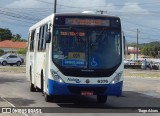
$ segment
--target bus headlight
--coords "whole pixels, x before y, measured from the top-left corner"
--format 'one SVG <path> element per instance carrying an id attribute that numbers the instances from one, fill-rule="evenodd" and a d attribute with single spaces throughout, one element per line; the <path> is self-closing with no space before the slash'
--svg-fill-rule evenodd
<path id="1" fill-rule="evenodd" d="M 50 69 L 52 75 L 55 81 L 62 83 L 64 83 L 64 82 L 61 78 L 57 73 L 57 72 L 52 69 Z"/>
<path id="2" fill-rule="evenodd" d="M 111 82 L 111 84 L 115 84 L 119 82 L 122 76 L 122 72 L 120 72 L 120 74 L 119 72 Z"/>

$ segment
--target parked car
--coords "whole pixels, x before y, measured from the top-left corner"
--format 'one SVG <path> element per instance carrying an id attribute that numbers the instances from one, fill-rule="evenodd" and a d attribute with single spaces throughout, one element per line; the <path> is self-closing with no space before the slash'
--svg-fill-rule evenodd
<path id="1" fill-rule="evenodd" d="M 142 63 L 142 61 L 138 60 L 124 60 L 124 65 L 141 65 Z"/>
<path id="2" fill-rule="evenodd" d="M 124 65 L 129 65 L 130 61 L 128 60 L 124 60 Z"/>
<path id="3" fill-rule="evenodd" d="M 160 62 L 154 62 L 151 64 L 151 68 L 157 70 L 159 70 L 160 66 Z"/>
<path id="4" fill-rule="evenodd" d="M 20 66 L 24 61 L 23 59 L 22 61 L 22 58 L 15 54 L 6 54 L 0 57 L 0 63 L 2 66 L 6 66 L 7 64 Z"/>

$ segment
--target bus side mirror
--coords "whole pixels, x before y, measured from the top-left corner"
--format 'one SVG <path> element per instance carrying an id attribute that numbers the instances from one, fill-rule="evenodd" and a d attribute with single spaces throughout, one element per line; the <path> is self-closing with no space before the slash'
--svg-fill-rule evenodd
<path id="1" fill-rule="evenodd" d="M 47 32 L 45 36 L 45 41 L 46 43 L 50 43 L 51 39 L 51 32 Z"/>
<path id="2" fill-rule="evenodd" d="M 123 40 L 124 50 L 124 54 L 127 55 L 127 49 L 125 36 L 123 34 Z"/>

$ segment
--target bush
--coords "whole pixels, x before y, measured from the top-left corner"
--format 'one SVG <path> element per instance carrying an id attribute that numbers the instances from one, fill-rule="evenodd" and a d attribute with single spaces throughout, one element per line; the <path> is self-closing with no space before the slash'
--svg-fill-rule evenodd
<path id="1" fill-rule="evenodd" d="M 128 69 L 126 68 L 133 69 L 141 69 L 141 65 L 124 65 L 124 68 Z"/>
<path id="2" fill-rule="evenodd" d="M 1 48 L 0 51 L 0 56 L 4 54 L 4 52 Z"/>
<path id="3" fill-rule="evenodd" d="M 23 49 L 19 49 L 18 51 L 18 54 L 26 54 L 27 50 L 27 48 Z"/>

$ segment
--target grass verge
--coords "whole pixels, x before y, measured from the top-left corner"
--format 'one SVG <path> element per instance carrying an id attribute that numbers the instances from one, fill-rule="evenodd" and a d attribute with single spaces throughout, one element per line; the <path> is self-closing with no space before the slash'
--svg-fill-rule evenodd
<path id="1" fill-rule="evenodd" d="M 144 70 L 130 69 L 125 69 L 124 72 L 124 76 L 127 77 L 136 77 L 149 78 L 160 78 L 160 70 Z"/>
<path id="2" fill-rule="evenodd" d="M 160 78 L 160 70 L 144 70 L 130 69 L 125 69 L 124 72 L 124 77 L 135 77 L 150 78 Z M 13 67 L 9 66 L 4 66 L 6 67 L 1 66 L 0 68 L 0 72 L 16 73 L 25 73 L 26 71 L 26 70 L 25 66 L 16 67 L 18 66 Z"/>
<path id="3" fill-rule="evenodd" d="M 4 72 L 17 73 L 25 73 L 26 71 L 25 67 L 0 67 L 0 72 Z"/>

